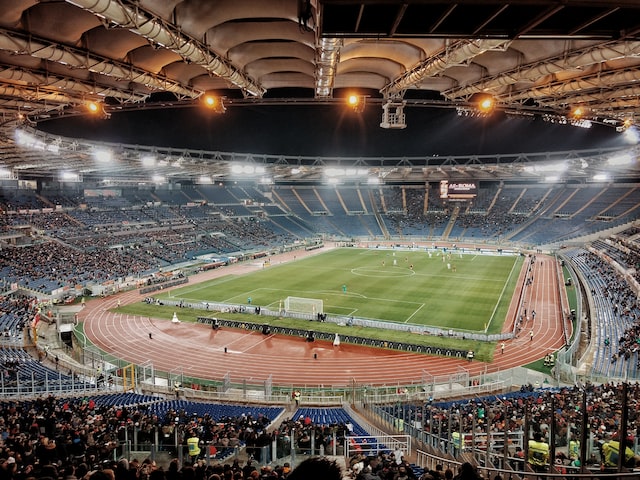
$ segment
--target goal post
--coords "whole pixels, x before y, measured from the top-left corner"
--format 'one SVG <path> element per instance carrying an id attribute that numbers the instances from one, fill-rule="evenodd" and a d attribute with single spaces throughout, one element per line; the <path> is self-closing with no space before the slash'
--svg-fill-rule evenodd
<path id="1" fill-rule="evenodd" d="M 323 308 L 323 302 L 321 299 L 317 299 L 300 297 L 294 297 L 290 296 L 285 299 L 284 305 L 284 309 L 286 312 L 310 314 L 315 314 L 324 313 Z"/>

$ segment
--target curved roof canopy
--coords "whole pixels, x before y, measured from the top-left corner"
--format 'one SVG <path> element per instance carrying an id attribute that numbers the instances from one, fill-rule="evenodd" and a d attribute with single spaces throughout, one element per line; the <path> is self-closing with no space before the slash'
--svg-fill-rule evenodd
<path id="1" fill-rule="evenodd" d="M 622 131 L 635 123 L 640 113 L 640 3 L 636 0 L 403 0 L 13 0 L 3 2 L 0 18 L 0 125 L 41 122 L 52 118 L 85 113 L 90 102 L 99 102 L 98 112 L 104 115 L 132 110 L 196 105 L 210 92 L 225 102 L 215 104 L 220 111 L 238 105 L 299 103 L 306 105 L 340 103 L 353 91 L 381 110 L 383 128 L 405 128 L 403 109 L 421 106 L 456 108 L 461 115 L 479 115 L 477 100 L 490 96 L 496 108 L 508 114 L 540 118 L 553 122 L 596 122 Z M 39 175 L 61 166 L 44 158 L 30 165 L 21 152 L 4 156 L 6 166 Z M 419 165 L 408 159 L 394 159 L 393 172 L 420 171 L 431 164 Z M 451 160 L 453 166 L 483 170 L 484 158 Z M 74 149 L 73 141 L 46 137 L 53 142 Z M 203 167 L 198 161 L 187 176 L 194 178 Z M 290 166 L 298 162 L 288 159 L 266 162 Z M 510 177 L 508 168 L 496 177 Z M 2 147 L 14 151 L 10 140 Z M 178 164 L 167 161 L 168 170 Z M 207 166 L 221 159 L 206 160 Z M 74 157 L 66 153 L 65 162 Z"/>
<path id="2" fill-rule="evenodd" d="M 129 108 L 143 108 L 158 101 L 191 102 L 210 90 L 225 98 L 227 105 L 244 102 L 291 101 L 331 101 L 356 89 L 379 101 L 431 101 L 461 106 L 483 93 L 493 96 L 499 109 L 563 115 L 580 105 L 583 117 L 620 126 L 640 113 L 640 3 L 635 0 L 513 0 L 506 2 L 490 0 L 408 0 L 400 2 L 391 0 L 135 0 L 11 0 L 0 11 L 0 112 L 7 118 L 20 113 L 36 120 L 79 111 L 90 100 L 104 100 L 106 112 Z"/>

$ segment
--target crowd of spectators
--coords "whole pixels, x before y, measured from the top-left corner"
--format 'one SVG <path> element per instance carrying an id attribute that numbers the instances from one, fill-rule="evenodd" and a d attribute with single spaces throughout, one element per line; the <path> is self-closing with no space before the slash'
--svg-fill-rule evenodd
<path id="1" fill-rule="evenodd" d="M 268 221 L 257 218 L 225 218 L 217 214 L 215 206 L 201 205 L 190 208 L 145 205 L 129 209 L 80 208 L 61 211 L 44 210 L 37 212 L 0 215 L 0 236 L 15 238 L 0 247 L 1 278 L 3 282 L 16 283 L 34 290 L 48 293 L 61 287 L 101 283 L 148 273 L 167 266 L 193 260 L 196 255 L 209 254 L 225 255 L 274 247 L 293 242 L 298 238 L 286 232 L 275 233 Z M 197 218 L 192 216 L 194 210 L 201 211 Z"/>
<path id="2" fill-rule="evenodd" d="M 606 347 L 611 349 L 611 362 L 615 363 L 620 359 L 630 360 L 640 350 L 640 310 L 636 294 L 625 279 L 623 274 L 617 271 L 606 261 L 597 255 L 585 251 L 577 257 L 592 270 L 587 276 L 587 281 L 591 281 L 591 277 L 597 277 L 606 288 L 600 288 L 596 291 L 594 286 L 591 293 L 603 295 L 612 306 L 612 314 L 618 323 L 625 326 L 619 338 L 603 338 L 597 340 L 603 343 Z"/>
<path id="3" fill-rule="evenodd" d="M 277 448 L 279 457 L 283 456 L 292 448 L 297 448 L 298 453 L 315 455 L 332 452 L 335 446 L 344 445 L 344 439 L 351 434 L 350 425 L 343 422 L 332 422 L 323 424 L 315 422 L 308 416 L 301 416 L 298 418 L 293 418 L 285 419 L 273 433 L 273 437 L 276 441 Z"/>
<path id="4" fill-rule="evenodd" d="M 32 400 L 0 402 L 0 476 L 4 479 L 18 479 L 50 477 L 56 478 L 67 478 L 69 471 L 84 472 L 76 478 L 82 478 L 91 471 L 123 467 L 112 460 L 122 453 L 122 444 L 128 439 L 137 438 L 137 448 L 147 448 L 159 438 L 163 450 L 171 451 L 171 456 L 177 456 L 176 445 L 185 452 L 186 439 L 193 434 L 198 436 L 203 445 L 216 446 L 219 450 L 244 444 L 251 448 L 255 442 L 253 438 L 255 433 L 262 435 L 266 427 L 273 420 L 261 415 L 254 417 L 250 414 L 231 417 L 214 418 L 208 414 L 196 415 L 184 410 L 169 409 L 163 416 L 151 413 L 145 404 L 127 406 L 113 406 L 90 397 L 74 398 L 60 398 L 49 396 Z M 217 461 L 208 462 L 214 466 L 206 466 L 203 461 L 193 465 L 188 463 L 190 459 L 185 453 L 185 466 L 202 470 L 202 475 L 211 468 L 222 467 Z M 150 471 L 154 465 L 148 460 L 136 465 L 136 472 L 121 472 L 124 479 L 140 478 L 142 464 L 146 464 Z M 168 470 L 181 467 L 174 461 Z M 205 479 L 210 475 L 196 477 Z"/>
<path id="5" fill-rule="evenodd" d="M 29 325 L 37 312 L 37 303 L 33 297 L 22 295 L 16 295 L 6 296 L 0 295 L 0 340 L 20 337 L 25 327 Z"/>
<path id="6" fill-rule="evenodd" d="M 603 385 L 588 384 L 582 389 L 575 387 L 563 387 L 551 389 L 542 389 L 524 385 L 518 395 L 484 397 L 450 402 L 428 402 L 424 404 L 395 407 L 394 415 L 412 423 L 418 422 L 424 432 L 433 437 L 443 450 L 451 452 L 460 446 L 463 450 L 486 449 L 486 432 L 516 434 L 520 431 L 525 441 L 535 433 L 540 433 L 544 441 L 558 448 L 555 462 L 564 465 L 569 465 L 576 459 L 568 447 L 570 442 L 581 439 L 583 408 L 588 410 L 587 434 L 593 442 L 587 450 L 589 456 L 584 460 L 586 464 L 597 466 L 601 461 L 601 448 L 604 443 L 616 437 L 619 433 L 622 409 L 626 402 L 629 411 L 627 433 L 636 443 L 640 432 L 640 417 L 637 413 L 640 402 L 640 384 L 628 385 L 628 397 L 626 401 L 622 398 L 622 384 L 608 383 Z M 510 449 L 510 457 L 515 459 L 525 446 L 513 440 Z M 463 444 L 455 444 L 452 432 L 461 432 Z M 504 453 L 502 443 L 492 452 L 499 457 Z M 525 432 L 527 416 L 529 420 L 529 431 Z M 583 395 L 586 391 L 586 405 L 583 405 Z M 551 424 L 555 435 L 551 438 Z M 478 436 L 472 443 L 472 435 Z"/>

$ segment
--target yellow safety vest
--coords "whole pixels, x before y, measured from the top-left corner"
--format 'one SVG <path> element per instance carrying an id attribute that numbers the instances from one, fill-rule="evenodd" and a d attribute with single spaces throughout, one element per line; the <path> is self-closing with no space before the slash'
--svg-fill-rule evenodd
<path id="1" fill-rule="evenodd" d="M 534 440 L 530 440 L 528 446 L 528 460 L 530 464 L 537 466 L 545 466 L 547 463 L 549 455 L 549 445 L 545 442 L 539 442 Z"/>
<path id="2" fill-rule="evenodd" d="M 199 447 L 199 439 L 196 437 L 190 437 L 187 441 L 189 455 L 193 457 L 199 455 L 201 451 Z"/>
<path id="3" fill-rule="evenodd" d="M 575 459 L 579 458 L 580 454 L 580 442 L 576 440 L 571 440 L 569 443 L 569 448 L 568 450 L 570 459 Z"/>
<path id="4" fill-rule="evenodd" d="M 613 440 L 603 444 L 602 448 L 603 452 L 605 466 L 610 467 L 614 467 L 618 465 L 619 451 L 620 445 L 618 441 L 613 441 Z M 625 462 L 622 464 L 625 465 L 634 457 L 634 452 L 629 447 L 625 447 Z"/>

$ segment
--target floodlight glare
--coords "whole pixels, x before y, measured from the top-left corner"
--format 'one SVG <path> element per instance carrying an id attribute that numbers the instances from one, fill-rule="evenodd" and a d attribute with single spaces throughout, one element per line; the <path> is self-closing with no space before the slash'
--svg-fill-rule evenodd
<path id="1" fill-rule="evenodd" d="M 494 99 L 491 97 L 484 97 L 479 101 L 478 105 L 478 109 L 483 113 L 488 113 L 492 111 L 495 105 Z"/>
<path id="2" fill-rule="evenodd" d="M 354 94 L 352 94 L 347 97 L 347 103 L 350 108 L 356 113 L 360 113 L 364 110 L 365 104 L 365 98 L 366 97 Z"/>
<path id="3" fill-rule="evenodd" d="M 95 159 L 99 162 L 107 163 L 112 161 L 113 157 L 112 152 L 109 150 L 104 149 L 100 149 L 95 151 L 94 151 L 93 155 Z"/>
<path id="4" fill-rule="evenodd" d="M 62 172 L 60 175 L 61 180 L 67 182 L 79 182 L 81 181 L 80 177 L 77 173 L 69 172 Z"/>
<path id="5" fill-rule="evenodd" d="M 628 153 L 625 153 L 612 157 L 607 160 L 608 165 L 613 166 L 626 166 L 631 164 L 634 162 L 634 158 Z"/>
<path id="6" fill-rule="evenodd" d="M 640 133 L 636 127 L 631 126 L 625 130 L 623 134 L 624 138 L 625 141 L 630 144 L 635 144 L 639 143 L 640 139 Z"/>
<path id="7" fill-rule="evenodd" d="M 223 113 L 227 110 L 224 104 L 223 97 L 222 97 L 208 93 L 204 95 L 203 100 L 204 105 L 209 109 L 216 113 Z"/>
<path id="8" fill-rule="evenodd" d="M 564 172 L 567 168 L 567 162 L 561 162 L 559 163 L 546 164 L 530 165 L 524 167 L 524 171 L 532 173 L 557 172 Z"/>
<path id="9" fill-rule="evenodd" d="M 152 155 L 143 155 L 140 160 L 143 166 L 147 167 L 151 167 L 155 165 L 156 163 L 156 158 Z"/>

